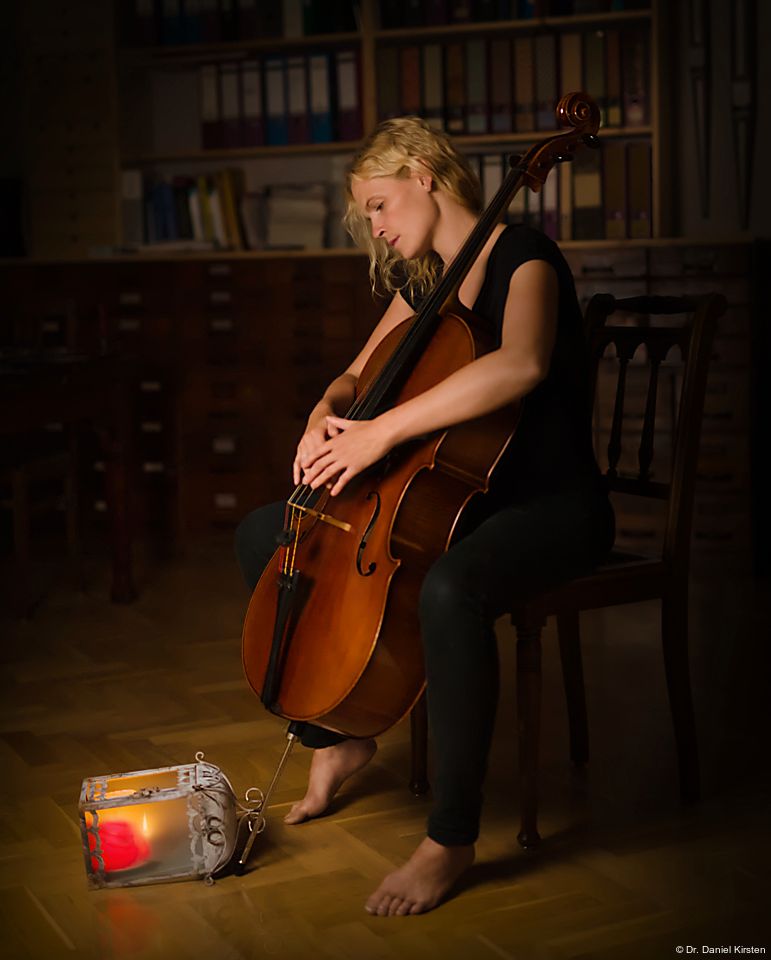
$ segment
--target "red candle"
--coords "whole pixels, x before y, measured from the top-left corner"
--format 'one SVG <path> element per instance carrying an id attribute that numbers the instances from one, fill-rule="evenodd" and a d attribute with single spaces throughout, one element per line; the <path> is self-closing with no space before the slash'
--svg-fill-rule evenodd
<path id="1" fill-rule="evenodd" d="M 100 823 L 97 828 L 100 838 L 105 872 L 127 869 L 147 860 L 149 856 L 149 844 L 143 835 L 129 822 L 114 820 Z M 96 847 L 96 839 L 90 831 L 88 835 L 89 850 L 94 851 Z M 92 869 L 97 872 L 99 866 L 97 857 L 91 857 Z"/>

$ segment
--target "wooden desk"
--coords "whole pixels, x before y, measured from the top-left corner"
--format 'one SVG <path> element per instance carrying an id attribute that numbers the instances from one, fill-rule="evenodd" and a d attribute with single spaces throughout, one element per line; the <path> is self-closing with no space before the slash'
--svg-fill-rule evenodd
<path id="1" fill-rule="evenodd" d="M 88 424 L 96 430 L 103 450 L 106 468 L 106 492 L 110 523 L 110 540 L 112 560 L 111 598 L 115 602 L 131 602 L 136 597 L 131 568 L 131 539 L 129 473 L 131 426 L 131 372 L 134 364 L 125 357 L 114 355 L 91 356 L 62 354 L 3 357 L 0 353 L 0 436 L 22 433 L 39 429 L 52 422 L 68 425 Z"/>

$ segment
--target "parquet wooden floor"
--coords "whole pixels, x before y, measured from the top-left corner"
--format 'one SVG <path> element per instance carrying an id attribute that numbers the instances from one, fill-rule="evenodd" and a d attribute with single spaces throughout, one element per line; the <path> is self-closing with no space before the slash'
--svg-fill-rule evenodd
<path id="1" fill-rule="evenodd" d="M 29 622 L 2 622 L 0 956 L 12 958 L 279 960 L 425 960 L 429 958 L 502 960 L 653 960 L 678 957 L 677 946 L 758 946 L 771 953 L 771 886 L 768 609 L 757 590 L 739 581 L 697 583 L 692 594 L 692 657 L 704 774 L 704 802 L 688 812 L 678 806 L 674 753 L 660 657 L 656 605 L 637 605 L 583 618 L 592 761 L 583 777 L 571 772 L 567 758 L 566 723 L 553 631 L 545 636 L 541 850 L 526 855 L 518 844 L 511 628 L 500 624 L 503 685 L 477 863 L 449 903 L 423 917 L 376 919 L 363 912 L 363 901 L 385 873 L 408 857 L 422 834 L 429 801 L 412 799 L 407 792 L 409 729 L 404 723 L 383 736 L 376 759 L 338 798 L 328 816 L 301 827 L 283 826 L 281 814 L 303 791 L 310 753 L 298 747 L 291 758 L 246 877 L 226 877 L 211 887 L 195 882 L 91 892 L 86 886 L 77 822 L 79 786 L 84 776 L 192 761 L 197 749 L 225 770 L 241 793 L 252 783 L 266 787 L 283 746 L 283 723 L 265 713 L 241 676 L 239 629 L 246 599 L 228 543 L 214 539 L 183 560 L 160 564 L 144 561 L 141 599 L 129 607 L 112 606 L 105 600 L 105 578 L 95 565 L 86 597 L 59 586 Z"/>

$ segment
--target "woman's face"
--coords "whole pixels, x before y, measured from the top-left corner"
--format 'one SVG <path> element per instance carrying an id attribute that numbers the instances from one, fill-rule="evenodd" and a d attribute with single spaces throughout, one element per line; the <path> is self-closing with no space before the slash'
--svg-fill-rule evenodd
<path id="1" fill-rule="evenodd" d="M 430 176 L 413 173 L 409 178 L 377 177 L 367 180 L 354 180 L 351 188 L 354 199 L 360 211 L 371 223 L 372 237 L 382 238 L 404 258 L 408 259 L 425 254 L 432 248 L 432 240 L 439 212 L 431 194 L 432 181 Z"/>

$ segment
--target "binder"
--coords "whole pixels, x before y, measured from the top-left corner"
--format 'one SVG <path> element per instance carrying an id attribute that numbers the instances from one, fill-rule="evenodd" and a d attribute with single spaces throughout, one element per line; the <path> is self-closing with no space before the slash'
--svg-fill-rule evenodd
<path id="1" fill-rule="evenodd" d="M 204 239 L 209 242 L 213 242 L 215 238 L 213 221 L 210 202 L 209 201 L 209 189 L 207 177 L 203 174 L 198 176 L 196 181 L 198 201 L 200 206 L 202 226 Z"/>
<path id="2" fill-rule="evenodd" d="M 471 0 L 448 0 L 449 23 L 464 23 L 471 21 Z"/>
<path id="3" fill-rule="evenodd" d="M 602 166 L 605 237 L 609 239 L 624 239 L 627 234 L 626 211 L 626 148 L 624 142 L 614 141 L 606 141 L 603 148 Z"/>
<path id="4" fill-rule="evenodd" d="M 303 0 L 282 0 L 282 33 L 285 38 L 292 38 L 304 36 L 304 19 Z"/>
<path id="5" fill-rule="evenodd" d="M 362 122 L 360 76 L 358 53 L 354 50 L 341 50 L 336 53 L 336 98 L 337 130 L 339 139 L 346 141 L 358 140 L 362 135 Z"/>
<path id="6" fill-rule="evenodd" d="M 240 40 L 255 39 L 263 35 L 262 22 L 262 18 L 260 8 L 260 0 L 239 0 L 238 15 L 238 34 Z"/>
<path id="7" fill-rule="evenodd" d="M 181 0 L 163 0 L 162 9 L 161 31 L 162 43 L 165 45 L 179 45 L 182 41 L 182 13 Z"/>
<path id="8" fill-rule="evenodd" d="M 427 25 L 442 25 L 448 23 L 448 17 L 447 0 L 429 0 L 424 4 L 425 10 L 425 21 Z"/>
<path id="9" fill-rule="evenodd" d="M 266 140 L 269 145 L 282 145 L 288 143 L 288 125 L 286 79 L 286 62 L 284 58 L 278 57 L 267 57 L 264 63 L 265 100 L 266 112 Z"/>
<path id="10" fill-rule="evenodd" d="M 234 41 L 238 39 L 238 19 L 237 4 L 236 0 L 219 0 L 220 25 L 221 39 L 224 41 Z"/>
<path id="11" fill-rule="evenodd" d="M 203 43 L 215 43 L 219 41 L 221 37 L 218 2 L 215 0 L 200 0 L 199 12 L 201 39 Z"/>
<path id="12" fill-rule="evenodd" d="M 183 0 L 181 19 L 181 43 L 200 43 L 202 39 L 201 8 L 202 4 L 202 0 Z"/>
<path id="13" fill-rule="evenodd" d="M 330 142 L 333 138 L 330 90 L 330 63 L 328 53 L 312 54 L 309 59 L 310 93 L 310 134 L 313 142 Z"/>
<path id="14" fill-rule="evenodd" d="M 628 205 L 629 235 L 631 239 L 644 239 L 652 236 L 651 159 L 651 148 L 649 143 L 644 142 L 628 143 L 627 150 Z"/>
<path id="15" fill-rule="evenodd" d="M 421 112 L 420 48 L 414 44 L 400 48 L 400 75 L 399 84 L 400 112 L 404 115 L 410 114 L 415 115 Z"/>
<path id="16" fill-rule="evenodd" d="M 425 44 L 421 49 L 422 59 L 422 94 L 423 116 L 432 128 L 444 130 L 444 116 L 442 47 L 437 43 Z"/>
<path id="17" fill-rule="evenodd" d="M 216 64 L 205 64 L 199 70 L 200 84 L 201 140 L 203 149 L 214 149 L 222 146 L 222 128 L 220 120 L 220 102 L 218 69 Z"/>
<path id="18" fill-rule="evenodd" d="M 466 67 L 466 119 L 465 128 L 467 134 L 485 134 L 488 130 L 488 105 L 489 101 L 487 79 L 487 53 L 486 42 L 481 39 L 472 39 L 465 42 Z"/>
<path id="19" fill-rule="evenodd" d="M 622 30 L 621 37 L 623 124 L 630 127 L 647 125 L 648 121 L 647 78 L 649 74 L 648 66 L 647 35 L 641 30 Z"/>
<path id="20" fill-rule="evenodd" d="M 620 57 L 620 31 L 615 28 L 606 30 L 605 42 L 606 70 L 607 126 L 620 126 L 622 122 L 622 112 L 621 108 L 622 98 L 621 68 Z"/>
<path id="21" fill-rule="evenodd" d="M 576 32 L 560 34 L 560 88 L 563 95 L 568 93 L 585 90 L 582 72 L 582 38 L 580 33 Z"/>
<path id="22" fill-rule="evenodd" d="M 194 240 L 198 242 L 204 242 L 206 238 L 204 232 L 199 192 L 197 181 L 193 181 L 190 186 L 188 192 L 188 197 L 189 213 L 192 229 L 192 235 Z"/>
<path id="23" fill-rule="evenodd" d="M 501 154 L 496 153 L 494 154 L 485 154 L 482 158 L 482 183 L 483 202 L 486 208 L 500 188 L 503 181 L 503 158 Z"/>
<path id="24" fill-rule="evenodd" d="M 139 45 L 145 45 L 149 46 L 157 44 L 159 39 L 154 0 L 135 0 L 134 17 L 134 26 L 135 42 Z"/>
<path id="25" fill-rule="evenodd" d="M 238 219 L 238 202 L 236 184 L 232 171 L 226 170 L 215 174 L 221 206 L 225 231 L 229 247 L 238 250 L 243 249 L 244 246 Z"/>
<path id="26" fill-rule="evenodd" d="M 542 219 L 541 228 L 545 234 L 555 241 L 559 239 L 558 183 L 558 174 L 557 170 L 551 170 L 547 176 L 542 189 Z"/>
<path id="27" fill-rule="evenodd" d="M 445 49 L 445 63 L 446 67 L 445 82 L 445 103 L 446 129 L 451 134 L 461 134 L 465 132 L 465 73 L 464 46 L 462 42 L 450 42 Z"/>
<path id="28" fill-rule="evenodd" d="M 491 40 L 489 49 L 490 67 L 490 128 L 492 133 L 504 133 L 512 131 L 513 121 L 511 54 L 511 40 L 507 37 Z"/>
<path id="29" fill-rule="evenodd" d="M 123 243 L 130 246 L 138 245 L 143 242 L 143 186 L 142 175 L 139 170 L 123 170 L 121 178 L 122 188 L 121 195 L 122 233 Z"/>
<path id="30" fill-rule="evenodd" d="M 400 81 L 399 48 L 391 46 L 379 48 L 377 52 L 378 72 L 378 87 L 379 115 L 382 120 L 398 116 L 400 112 Z"/>
<path id="31" fill-rule="evenodd" d="M 558 200 L 559 236 L 561 240 L 571 240 L 573 236 L 573 209 L 572 198 L 573 194 L 572 179 L 572 163 L 565 162 L 558 165 L 559 181 Z"/>
<path id="32" fill-rule="evenodd" d="M 550 130 L 555 128 L 555 109 L 557 101 L 556 42 L 554 34 L 541 34 L 535 38 L 535 77 L 536 129 L 541 130 Z"/>
<path id="33" fill-rule="evenodd" d="M 287 86 L 287 135 L 289 143 L 307 143 L 310 137 L 310 131 L 307 86 L 307 67 L 305 58 L 301 55 L 292 55 L 286 59 Z"/>
<path id="34" fill-rule="evenodd" d="M 222 140 L 225 147 L 232 148 L 240 145 L 241 122 L 241 105 L 239 67 L 234 63 L 225 63 L 220 65 L 221 118 L 222 122 Z"/>
<path id="35" fill-rule="evenodd" d="M 515 86 L 516 103 L 515 116 L 515 126 L 517 132 L 530 132 L 534 130 L 534 57 L 533 38 L 528 36 L 516 38 L 514 44 Z"/>
<path id="36" fill-rule="evenodd" d="M 593 97 L 599 108 L 602 127 L 607 124 L 606 74 L 605 36 L 604 31 L 596 30 L 590 30 L 584 36 L 584 59 L 585 85 L 583 89 Z"/>
<path id="37" fill-rule="evenodd" d="M 584 149 L 576 152 L 572 165 L 573 169 L 573 239 L 578 240 L 599 239 L 604 237 L 604 214 L 602 201 L 601 165 L 600 150 Z"/>
<path id="38" fill-rule="evenodd" d="M 259 60 L 244 61 L 241 67 L 242 99 L 242 122 L 241 141 L 246 146 L 258 146 L 264 143 L 261 64 Z"/>

